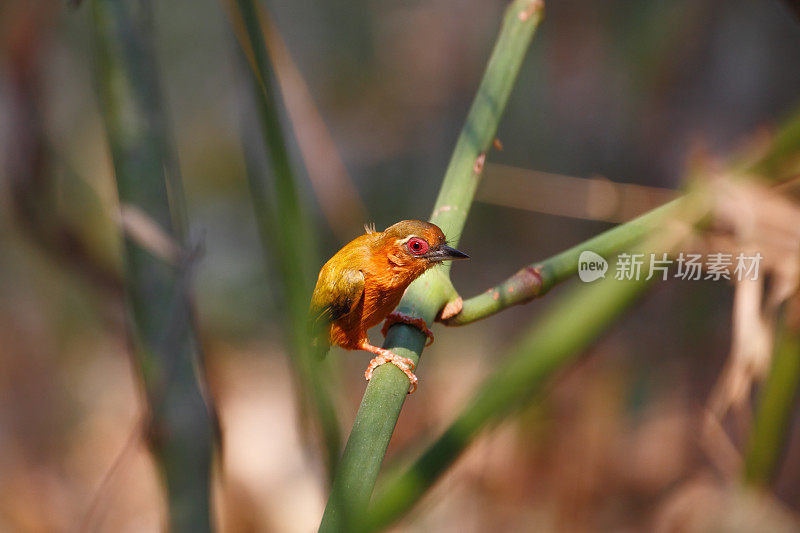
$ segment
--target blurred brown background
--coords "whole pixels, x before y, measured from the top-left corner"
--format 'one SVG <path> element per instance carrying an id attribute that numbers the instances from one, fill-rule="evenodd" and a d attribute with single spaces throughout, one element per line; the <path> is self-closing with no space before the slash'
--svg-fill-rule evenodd
<path id="1" fill-rule="evenodd" d="M 137 432 L 141 397 L 126 343 L 117 277 L 119 248 L 113 176 L 93 82 L 93 57 L 87 5 L 73 10 L 56 1 L 5 0 L 0 8 L 0 514 L 1 531 L 157 531 L 164 511 L 153 467 Z M 618 209 L 640 213 L 683 186 L 687 161 L 698 146 L 713 154 L 730 154 L 787 113 L 800 99 L 800 23 L 782 2 L 761 0 L 552 1 L 527 58 L 498 133 L 503 149 L 494 153 L 459 247 L 474 258 L 453 268 L 454 283 L 463 295 L 474 295 L 530 262 L 549 256 L 609 227 L 620 216 L 572 205 L 546 175 L 524 173 L 514 206 L 503 205 L 507 167 L 653 187 Z M 559 377 L 542 400 L 482 438 L 399 529 L 424 531 L 672 531 L 691 523 L 702 530 L 797 531 L 800 506 L 800 424 L 795 422 L 771 499 L 730 489 L 727 474 L 701 433 L 706 403 L 730 351 L 732 288 L 724 282 L 664 282 L 577 365 Z M 225 480 L 216 488 L 219 519 L 228 531 L 310 531 L 316 529 L 326 497 L 321 466 L 299 437 L 292 384 L 276 318 L 280 314 L 258 240 L 244 173 L 241 123 L 249 108 L 247 76 L 224 6 L 209 0 L 156 2 L 157 54 L 189 203 L 192 239 L 203 246 L 194 286 L 211 380 L 225 432 Z M 403 218 L 427 218 L 454 143 L 496 35 L 504 2 L 471 0 L 314 2 L 267 2 L 289 54 L 278 64 L 299 142 L 291 147 L 309 175 L 303 194 L 319 232 L 319 264 L 370 220 L 380 229 Z M 405 406 L 388 457 L 434 436 L 523 327 L 547 308 L 543 299 L 463 329 L 441 328 L 420 369 L 421 387 Z M 366 354 L 334 352 L 341 368 L 345 430 L 350 426 L 363 390 Z M 718 446 L 739 446 L 747 431 L 734 419 Z M 346 186 L 323 189 L 330 174 Z"/>

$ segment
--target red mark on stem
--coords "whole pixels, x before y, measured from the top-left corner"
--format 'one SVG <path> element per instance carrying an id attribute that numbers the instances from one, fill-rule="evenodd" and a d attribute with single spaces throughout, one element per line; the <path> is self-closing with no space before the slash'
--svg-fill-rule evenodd
<path id="1" fill-rule="evenodd" d="M 519 20 L 524 21 L 528 20 L 536 11 L 541 10 L 544 6 L 543 0 L 533 0 L 530 4 L 525 10 L 521 11 L 518 15 Z"/>
<path id="2" fill-rule="evenodd" d="M 522 269 L 515 274 L 508 281 L 508 292 L 511 293 L 517 292 L 518 296 L 514 303 L 525 303 L 542 295 L 543 281 L 539 267 L 533 267 L 529 266 Z"/>
<path id="3" fill-rule="evenodd" d="M 433 218 L 437 217 L 439 214 L 452 210 L 456 210 L 457 208 L 458 207 L 447 205 L 445 205 L 438 208 L 433 212 L 432 217 Z"/>
<path id="4" fill-rule="evenodd" d="M 476 174 L 480 174 L 482 171 L 484 167 L 486 157 L 486 153 L 481 153 L 476 159 L 475 164 L 474 162 L 473 170 Z"/>

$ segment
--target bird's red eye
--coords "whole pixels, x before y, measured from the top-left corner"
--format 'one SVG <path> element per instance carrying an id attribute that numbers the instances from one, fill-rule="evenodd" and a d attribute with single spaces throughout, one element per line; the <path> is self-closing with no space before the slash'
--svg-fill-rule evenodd
<path id="1" fill-rule="evenodd" d="M 428 251 L 429 247 L 428 243 L 424 240 L 419 238 L 413 238 L 408 241 L 408 249 L 415 255 L 420 255 L 425 253 Z"/>

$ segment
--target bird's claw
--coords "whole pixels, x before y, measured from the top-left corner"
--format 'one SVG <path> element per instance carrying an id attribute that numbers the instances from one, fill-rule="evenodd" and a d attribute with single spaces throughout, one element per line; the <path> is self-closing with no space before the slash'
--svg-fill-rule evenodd
<path id="1" fill-rule="evenodd" d="M 399 322 L 416 327 L 422 331 L 428 338 L 425 347 L 430 346 L 434 340 L 434 336 L 431 330 L 427 327 L 427 323 L 421 318 L 412 317 L 404 313 L 396 311 L 389 314 L 386 318 L 383 326 L 381 330 L 382 335 L 386 337 L 389 328 L 394 324 Z"/>
<path id="2" fill-rule="evenodd" d="M 371 360 L 364 374 L 367 381 L 370 380 L 375 369 L 379 366 L 386 363 L 391 363 L 398 367 L 408 377 L 410 384 L 408 394 L 413 393 L 417 387 L 418 379 L 413 372 L 415 368 L 415 364 L 411 359 L 399 356 L 388 350 L 376 348 L 378 355 Z"/>

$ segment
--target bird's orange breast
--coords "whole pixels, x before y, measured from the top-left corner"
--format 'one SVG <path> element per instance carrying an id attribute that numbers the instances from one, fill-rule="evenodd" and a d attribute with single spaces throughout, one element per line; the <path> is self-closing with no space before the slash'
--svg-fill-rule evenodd
<path id="1" fill-rule="evenodd" d="M 414 265 L 396 263 L 392 261 L 390 251 L 378 249 L 373 251 L 368 257 L 360 257 L 359 268 L 364 273 L 364 291 L 362 299 L 349 315 L 331 324 L 330 343 L 350 349 L 357 349 L 363 341 L 367 339 L 367 330 L 383 321 L 386 317 L 399 303 L 406 289 L 425 269 Z"/>
<path id="2" fill-rule="evenodd" d="M 378 324 L 398 305 L 406 289 L 418 276 L 424 272 L 425 268 L 417 264 L 396 263 L 391 250 L 381 250 L 373 254 L 364 271 L 365 277 L 365 295 L 364 309 L 362 321 L 366 329 Z"/>

